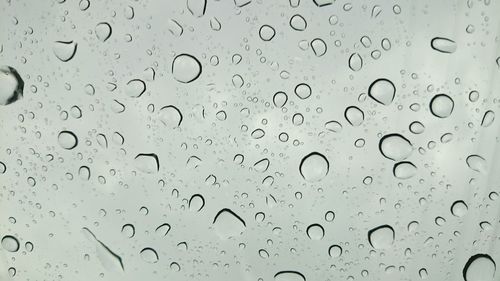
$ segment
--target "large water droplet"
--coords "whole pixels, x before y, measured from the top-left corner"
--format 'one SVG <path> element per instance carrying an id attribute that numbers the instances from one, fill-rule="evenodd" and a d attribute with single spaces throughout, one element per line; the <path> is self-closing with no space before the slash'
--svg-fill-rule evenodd
<path id="1" fill-rule="evenodd" d="M 157 252 L 152 248 L 146 247 L 148 248 L 145 248 L 140 251 L 140 255 L 143 260 L 148 263 L 157 263 L 159 259 Z"/>
<path id="2" fill-rule="evenodd" d="M 282 92 L 278 92 L 274 94 L 273 98 L 273 102 L 275 106 L 279 108 L 283 107 L 286 103 L 288 99 L 288 97 L 286 93 Z"/>
<path id="3" fill-rule="evenodd" d="M 341 247 L 338 245 L 333 245 L 329 247 L 328 252 L 329 256 L 333 258 L 337 258 L 341 256 L 343 251 Z"/>
<path id="4" fill-rule="evenodd" d="M 95 31 L 96 37 L 102 42 L 104 42 L 110 37 L 112 33 L 112 29 L 109 23 L 103 22 L 96 24 Z"/>
<path id="5" fill-rule="evenodd" d="M 222 239 L 227 239 L 239 235 L 246 229 L 246 222 L 231 210 L 226 208 L 219 211 L 215 217 L 213 221 L 214 228 L 218 236 Z"/>
<path id="6" fill-rule="evenodd" d="M 172 66 L 172 72 L 174 79 L 182 83 L 189 83 L 197 79 L 201 75 L 202 69 L 201 63 L 194 56 L 187 54 L 180 54 L 173 59 Z"/>
<path id="7" fill-rule="evenodd" d="M 325 123 L 325 129 L 329 131 L 337 133 L 341 132 L 343 127 L 342 126 L 338 121 L 333 120 Z"/>
<path id="8" fill-rule="evenodd" d="M 466 203 L 464 201 L 460 200 L 456 201 L 452 204 L 451 209 L 450 209 L 452 214 L 457 217 L 462 217 L 466 215 L 468 211 L 468 207 Z"/>
<path id="9" fill-rule="evenodd" d="M 362 69 L 363 63 L 362 57 L 357 53 L 353 53 L 349 58 L 348 64 L 350 69 L 354 71 L 358 71 Z"/>
<path id="10" fill-rule="evenodd" d="M 183 116 L 180 110 L 176 107 L 172 105 L 167 106 L 163 107 L 159 110 L 159 118 L 160 120 L 166 127 L 171 128 L 175 128 L 180 126 L 183 119 Z"/>
<path id="11" fill-rule="evenodd" d="M 274 277 L 274 280 L 277 281 L 306 281 L 306 280 L 305 276 L 301 273 L 296 271 L 281 271 L 277 273 L 276 273 Z"/>
<path id="12" fill-rule="evenodd" d="M 409 157 L 413 151 L 413 147 L 409 140 L 399 134 L 389 134 L 384 136 L 383 136 L 379 142 L 379 149 L 383 156 L 389 159 L 396 161 L 401 161 Z"/>
<path id="13" fill-rule="evenodd" d="M 1 241 L 1 244 L 4 249 L 9 252 L 17 252 L 19 249 L 19 244 L 18 239 L 13 236 L 7 235 L 3 237 Z"/>
<path id="14" fill-rule="evenodd" d="M 493 281 L 495 276 L 496 264 L 492 258 L 487 254 L 477 254 L 469 258 L 464 267 L 462 273 L 463 273 L 463 277 L 465 281 Z"/>
<path id="15" fill-rule="evenodd" d="M 377 227 L 369 231 L 368 232 L 368 239 L 371 246 L 376 249 L 382 249 L 390 247 L 393 243 L 395 238 L 395 234 L 394 230 L 391 226 L 387 225 L 383 225 L 378 227 Z"/>
<path id="16" fill-rule="evenodd" d="M 269 41 L 273 39 L 276 33 L 274 28 L 268 25 L 263 25 L 259 30 L 259 34 L 260 38 L 264 41 Z"/>
<path id="17" fill-rule="evenodd" d="M 384 78 L 382 78 L 375 80 L 369 87 L 368 91 L 368 95 L 375 100 L 375 101 L 384 105 L 388 105 L 391 104 L 394 99 L 396 91 L 396 89 L 393 83 L 389 80 Z"/>
<path id="18" fill-rule="evenodd" d="M 23 97 L 24 82 L 18 73 L 17 70 L 9 66 L 0 66 L 0 105 L 7 105 L 15 102 Z"/>
<path id="19" fill-rule="evenodd" d="M 307 23 L 304 18 L 300 15 L 298 14 L 296 14 L 292 16 L 289 23 L 292 28 L 297 31 L 304 31 L 306 28 L 307 27 Z"/>
<path id="20" fill-rule="evenodd" d="M 153 153 L 142 153 L 137 155 L 134 159 L 134 164 L 137 169 L 145 173 L 154 173 L 159 171 L 160 164 L 159 163 L 159 159 L 157 155 Z"/>
<path id="21" fill-rule="evenodd" d="M 73 132 L 69 131 L 61 131 L 58 136 L 58 142 L 61 147 L 65 149 L 70 150 L 74 148 L 78 145 L 78 139 L 77 137 Z"/>
<path id="22" fill-rule="evenodd" d="M 129 81 L 128 81 L 126 85 L 125 90 L 126 95 L 130 97 L 137 98 L 141 96 L 146 90 L 146 84 L 143 80 L 139 79 L 133 79 Z"/>
<path id="23" fill-rule="evenodd" d="M 481 124 L 482 127 L 489 127 L 494 121 L 495 117 L 495 113 L 493 111 L 489 110 L 487 111 L 486 111 L 483 117 Z"/>
<path id="24" fill-rule="evenodd" d="M 431 47 L 435 50 L 444 53 L 453 53 L 457 50 L 457 45 L 454 41 L 447 38 L 437 37 L 436 37 L 431 40 Z"/>
<path id="25" fill-rule="evenodd" d="M 60 60 L 64 62 L 68 62 L 69 61 L 75 56 L 77 49 L 77 43 L 73 41 L 55 41 L 53 45 L 53 51 L 56 57 Z"/>
<path id="26" fill-rule="evenodd" d="M 404 179 L 408 179 L 414 176 L 417 172 L 417 168 L 413 163 L 405 161 L 406 162 L 400 162 L 394 165 L 393 170 L 393 174 L 396 178 L 404 180 Z"/>
<path id="27" fill-rule="evenodd" d="M 469 168 L 476 172 L 485 173 L 487 170 L 487 165 L 486 161 L 482 156 L 478 155 L 470 155 L 466 158 L 466 162 Z"/>
<path id="28" fill-rule="evenodd" d="M 324 55 L 327 51 L 327 46 L 325 42 L 321 39 L 320 38 L 316 38 L 311 41 L 311 47 L 315 55 L 315 56 L 320 57 Z"/>
<path id="29" fill-rule="evenodd" d="M 355 127 L 359 126 L 363 123 L 364 119 L 364 113 L 362 110 L 355 106 L 351 106 L 347 107 L 344 113 L 344 116 L 346 120 L 347 120 L 349 124 Z"/>
<path id="30" fill-rule="evenodd" d="M 202 17 L 205 13 L 206 12 L 207 0 L 187 0 L 187 7 L 189 11 L 193 16 L 198 17 Z"/>
<path id="31" fill-rule="evenodd" d="M 189 208 L 192 212 L 193 211 L 199 212 L 203 208 L 205 204 L 205 200 L 203 196 L 200 194 L 196 194 L 192 196 L 189 201 Z"/>
<path id="32" fill-rule="evenodd" d="M 301 99 L 306 99 L 311 96 L 312 92 L 311 88 L 308 84 L 304 83 L 299 83 L 295 88 L 295 94 Z"/>
<path id="33" fill-rule="evenodd" d="M 312 224 L 308 226 L 306 230 L 307 236 L 312 240 L 320 240 L 324 237 L 325 231 L 324 233 L 324 228 L 319 224 Z"/>
<path id="34" fill-rule="evenodd" d="M 311 182 L 315 182 L 320 180 L 324 178 L 328 174 L 329 170 L 329 162 L 325 156 L 317 152 L 313 152 L 302 158 L 299 167 L 299 171 L 301 175 L 306 181 Z"/>
<path id="35" fill-rule="evenodd" d="M 454 108 L 454 102 L 452 98 L 445 94 L 438 94 L 433 97 L 430 102 L 430 109 L 432 114 L 437 117 L 441 118 L 445 118 L 450 116 L 451 115 Z"/>

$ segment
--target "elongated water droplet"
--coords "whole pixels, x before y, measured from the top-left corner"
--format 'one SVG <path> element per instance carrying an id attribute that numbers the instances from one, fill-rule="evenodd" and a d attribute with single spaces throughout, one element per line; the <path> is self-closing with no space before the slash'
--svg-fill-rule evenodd
<path id="1" fill-rule="evenodd" d="M 469 168 L 474 171 L 482 173 L 485 173 L 487 170 L 487 165 L 486 161 L 482 156 L 478 155 L 470 155 L 466 158 L 466 162 Z"/>
<path id="2" fill-rule="evenodd" d="M 433 97 L 430 102 L 430 107 L 431 113 L 435 116 L 440 118 L 444 118 L 448 117 L 452 114 L 454 107 L 454 102 L 452 98 L 445 94 L 438 94 Z"/>
<path id="3" fill-rule="evenodd" d="M 164 223 L 160 225 L 155 229 L 155 232 L 162 236 L 165 236 L 170 232 L 171 228 L 170 224 L 166 223 Z"/>
<path id="4" fill-rule="evenodd" d="M 463 273 L 463 277 L 465 281 L 493 281 L 495 276 L 496 264 L 492 257 L 487 254 L 477 254 L 469 258 L 464 267 L 462 273 Z"/>
<path id="5" fill-rule="evenodd" d="M 389 159 L 396 161 L 401 161 L 409 157 L 413 151 L 413 147 L 409 140 L 399 134 L 389 134 L 384 136 L 383 136 L 379 142 L 379 149 L 383 156 Z"/>
<path id="6" fill-rule="evenodd" d="M 77 137 L 73 132 L 69 131 L 61 131 L 58 136 L 58 142 L 61 147 L 65 149 L 70 150 L 74 148 L 78 145 L 78 139 Z"/>
<path id="7" fill-rule="evenodd" d="M 329 171 L 329 162 L 325 156 L 317 152 L 313 152 L 302 158 L 299 167 L 299 171 L 301 175 L 306 181 L 310 182 L 314 182 L 319 181 L 327 175 Z"/>
<path id="8" fill-rule="evenodd" d="M 368 239 L 371 246 L 376 249 L 383 249 L 391 247 L 393 243 L 395 238 L 395 234 L 394 230 L 391 226 L 387 225 L 382 225 L 368 231 Z"/>
<path id="9" fill-rule="evenodd" d="M 240 235 L 246 229 L 246 225 L 245 221 L 230 209 L 225 208 L 219 211 L 214 218 L 213 223 L 216 234 L 222 239 L 227 239 L 234 236 Z"/>
<path id="10" fill-rule="evenodd" d="M 273 39 L 276 33 L 275 29 L 272 27 L 268 25 L 262 25 L 259 30 L 259 34 L 260 38 L 264 41 L 269 41 Z"/>
<path id="11" fill-rule="evenodd" d="M 191 55 L 187 54 L 180 54 L 173 59 L 172 66 L 172 74 L 174 79 L 182 83 L 189 83 L 194 81 L 200 76 L 202 72 L 202 68 L 201 64 L 198 59 Z"/>
<path id="12" fill-rule="evenodd" d="M 73 41 L 55 41 L 53 45 L 53 51 L 56 57 L 60 60 L 64 62 L 68 62 L 69 61 L 75 56 L 77 49 L 77 43 Z"/>
<path id="13" fill-rule="evenodd" d="M 94 233 L 87 228 L 83 226 L 82 230 L 85 236 L 91 241 L 95 242 L 97 253 L 97 257 L 105 269 L 112 271 L 124 271 L 124 265 L 121 257 L 115 253 L 106 245 L 97 238 Z"/>
<path id="14" fill-rule="evenodd" d="M 102 42 L 104 42 L 110 37 L 112 33 L 112 29 L 109 23 L 103 22 L 96 24 L 95 31 L 96 37 Z"/>
<path id="15" fill-rule="evenodd" d="M 446 53 L 453 53 L 457 50 L 457 45 L 454 41 L 447 38 L 437 37 L 436 37 L 431 40 L 431 47 L 435 50 L 439 52 Z"/>
<path id="16" fill-rule="evenodd" d="M 187 0 L 187 7 L 189 11 L 193 16 L 198 17 L 202 17 L 205 13 L 206 12 L 207 0 Z"/>
<path id="17" fill-rule="evenodd" d="M 391 104 L 394 99 L 396 91 L 396 89 L 393 83 L 389 80 L 384 78 L 382 78 L 375 80 L 369 87 L 368 91 L 368 95 L 377 102 L 384 105 L 388 105 Z"/>
<path id="18" fill-rule="evenodd" d="M 23 79 L 21 78 L 16 69 L 9 66 L 0 66 L 0 105 L 6 105 L 11 104 L 15 102 L 23 97 L 24 83 Z"/>
<path id="19" fill-rule="evenodd" d="M 332 132 L 338 133 L 342 131 L 342 125 L 337 121 L 332 120 L 325 123 L 325 129 Z"/>

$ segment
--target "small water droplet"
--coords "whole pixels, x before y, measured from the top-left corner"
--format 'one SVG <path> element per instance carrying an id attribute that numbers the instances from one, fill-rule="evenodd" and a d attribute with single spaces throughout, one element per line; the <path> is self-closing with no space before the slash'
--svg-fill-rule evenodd
<path id="1" fill-rule="evenodd" d="M 327 51 L 327 46 L 325 42 L 321 39 L 320 38 L 316 38 L 311 41 L 311 47 L 315 55 L 315 56 L 320 57 L 324 55 Z"/>
<path id="2" fill-rule="evenodd" d="M 126 224 L 122 226 L 121 232 L 125 237 L 130 238 L 134 237 L 135 233 L 135 227 L 131 224 Z"/>
<path id="3" fill-rule="evenodd" d="M 402 180 L 411 178 L 417 174 L 417 168 L 413 163 L 405 161 L 406 162 L 400 162 L 395 164 L 393 168 L 393 175 L 397 178 Z"/>
<path id="4" fill-rule="evenodd" d="M 148 248 L 145 248 L 140 251 L 140 255 L 143 260 L 148 263 L 157 263 L 159 259 L 157 252 L 152 248 L 146 247 Z"/>
<path id="5" fill-rule="evenodd" d="M 126 85 L 125 90 L 126 95 L 130 97 L 137 98 L 141 96 L 146 90 L 146 84 L 143 80 L 139 79 L 133 79 L 129 81 L 128 81 Z"/>
<path id="6" fill-rule="evenodd" d="M 310 182 L 314 182 L 319 181 L 325 177 L 328 174 L 330 165 L 329 162 L 325 156 L 317 152 L 313 152 L 302 158 L 299 167 L 299 171 L 301 175 L 306 181 Z"/>
<path id="7" fill-rule="evenodd" d="M 354 71 L 358 71 L 362 69 L 363 63 L 362 57 L 357 53 L 353 53 L 349 58 L 348 65 L 350 69 Z"/>
<path id="8" fill-rule="evenodd" d="M 110 24 L 106 22 L 101 22 L 96 25 L 95 30 L 96 37 L 102 42 L 105 42 L 110 37 L 112 33 L 112 29 Z"/>
<path id="9" fill-rule="evenodd" d="M 277 273 L 276 273 L 274 277 L 274 280 L 277 281 L 306 281 L 306 280 L 305 276 L 301 273 L 296 271 L 281 271 Z M 321 1 L 319 0 L 314 0 L 317 1 Z"/>
<path id="10" fill-rule="evenodd" d="M 189 201 L 189 209 L 192 211 L 198 212 L 202 210 L 205 204 L 205 200 L 203 196 L 200 194 L 196 194 L 192 196 Z"/>
<path id="11" fill-rule="evenodd" d="M 273 39 L 276 33 L 274 28 L 268 25 L 262 25 L 259 30 L 259 34 L 260 38 L 264 41 L 269 41 Z"/>
<path id="12" fill-rule="evenodd" d="M 482 127 L 488 127 L 493 123 L 495 118 L 495 113 L 491 110 L 487 110 L 489 111 L 486 111 L 482 119 L 481 124 Z"/>
<path id="13" fill-rule="evenodd" d="M 338 133 L 342 131 L 342 125 L 337 121 L 332 120 L 325 123 L 325 129 L 332 132 Z"/>
<path id="14" fill-rule="evenodd" d="M 487 170 L 487 165 L 486 161 L 482 156 L 478 155 L 470 155 L 466 158 L 466 162 L 469 168 L 474 171 L 482 173 L 485 173 Z"/>
<path id="15" fill-rule="evenodd" d="M 136 168 L 141 171 L 145 173 L 154 173 L 159 171 L 160 166 L 159 161 L 159 159 L 157 155 L 153 153 L 142 153 L 137 155 L 134 159 L 134 163 Z"/>
<path id="16" fill-rule="evenodd" d="M 301 99 L 306 99 L 311 96 L 312 92 L 311 88 L 308 84 L 304 83 L 299 83 L 295 88 L 295 94 Z"/>
<path id="17" fill-rule="evenodd" d="M 182 83 L 189 83 L 195 80 L 201 75 L 202 69 L 201 63 L 194 56 L 187 54 L 180 54 L 173 59 L 172 66 L 172 72 L 174 79 Z"/>
<path id="18" fill-rule="evenodd" d="M 77 43 L 73 41 L 55 41 L 53 45 L 53 51 L 56 57 L 60 60 L 64 62 L 68 62 L 69 61 L 75 56 L 77 49 Z"/>
<path id="19" fill-rule="evenodd" d="M 285 105 L 288 100 L 288 97 L 286 93 L 282 92 L 278 92 L 274 94 L 273 98 L 273 102 L 276 107 L 281 108 Z"/>
<path id="20" fill-rule="evenodd" d="M 206 12 L 207 0 L 187 0 L 187 8 L 188 10 L 193 16 L 198 17 L 202 17 L 205 13 Z"/>
<path id="21" fill-rule="evenodd" d="M 213 222 L 214 228 L 218 236 L 222 239 L 227 239 L 241 234 L 246 229 L 246 225 L 245 221 L 230 209 L 225 208 L 219 211 L 214 218 Z"/>
<path id="22" fill-rule="evenodd" d="M 166 127 L 171 128 L 175 128 L 180 126 L 182 122 L 183 118 L 183 116 L 180 110 L 176 107 L 172 105 L 168 105 L 170 106 L 165 106 L 160 109 L 158 115 L 159 113 L 159 118 L 160 120 Z"/>
<path id="23" fill-rule="evenodd" d="M 359 126 L 363 123 L 364 119 L 364 113 L 362 110 L 355 106 L 351 106 L 347 107 L 344 113 L 344 116 L 346 120 L 347 120 L 349 124 L 355 127 Z"/>
<path id="24" fill-rule="evenodd" d="M 58 136 L 58 142 L 61 147 L 65 149 L 70 150 L 74 148 L 78 145 L 78 139 L 77 137 L 73 132 L 69 131 L 61 131 Z"/>
<path id="25" fill-rule="evenodd" d="M 452 205 L 450 209 L 452 214 L 457 217 L 462 217 L 466 215 L 468 211 L 468 207 L 466 203 L 465 202 L 461 200 L 456 200 Z"/>
<path id="26" fill-rule="evenodd" d="M 305 20 L 301 15 L 297 14 L 295 14 L 290 18 L 290 22 L 289 23 L 292 28 L 297 31 L 303 31 L 305 30 L 307 26 L 307 22 Z"/>

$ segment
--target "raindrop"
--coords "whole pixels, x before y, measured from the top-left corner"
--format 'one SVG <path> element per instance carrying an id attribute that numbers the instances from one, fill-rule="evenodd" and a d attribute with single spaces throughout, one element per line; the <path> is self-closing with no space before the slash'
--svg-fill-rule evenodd
<path id="1" fill-rule="evenodd" d="M 205 13 L 206 12 L 207 0 L 187 0 L 187 8 L 192 15 L 196 17 L 202 17 Z"/>
<path id="2" fill-rule="evenodd" d="M 318 7 L 322 7 L 330 5 L 335 1 L 333 0 L 313 0 L 313 1 Z"/>
<path id="3" fill-rule="evenodd" d="M 64 62 L 67 62 L 71 60 L 74 56 L 77 50 L 77 43 L 73 41 L 55 41 L 53 45 L 53 51 L 56 57 L 60 60 Z"/>
<path id="4" fill-rule="evenodd" d="M 172 105 L 162 107 L 159 111 L 159 118 L 160 120 L 166 127 L 171 128 L 175 128 L 180 126 L 184 117 L 178 108 Z"/>
<path id="5" fill-rule="evenodd" d="M 306 281 L 306 280 L 305 276 L 301 273 L 296 271 L 281 271 L 277 273 L 276 273 L 274 277 L 274 281 Z M 314 0 L 317 1 L 321 1 L 319 0 Z"/>
<path id="6" fill-rule="evenodd" d="M 487 165 L 486 161 L 482 156 L 478 155 L 470 155 L 466 158 L 466 162 L 469 168 L 474 171 L 482 173 L 485 173 L 487 169 Z"/>
<path id="7" fill-rule="evenodd" d="M 342 131 L 342 125 L 337 121 L 332 120 L 325 123 L 325 129 L 332 132 L 338 133 Z"/>
<path id="8" fill-rule="evenodd" d="M 469 101 L 474 102 L 478 101 L 479 97 L 480 96 L 478 91 L 473 90 L 473 92 L 472 90 L 469 94 Z"/>
<path id="9" fill-rule="evenodd" d="M 464 267 L 462 273 L 465 281 L 493 281 L 494 279 L 496 268 L 496 264 L 492 258 L 487 254 L 477 254 L 469 258 Z"/>
<path id="10" fill-rule="evenodd" d="M 311 41 L 311 46 L 314 53 L 317 57 L 320 57 L 324 55 L 327 51 L 327 46 L 325 42 L 321 39 L 320 38 L 316 38 Z"/>
<path id="11" fill-rule="evenodd" d="M 78 145 L 78 139 L 77 137 L 73 132 L 69 131 L 61 131 L 58 136 L 58 142 L 61 147 L 65 149 L 70 150 L 74 148 Z"/>
<path id="12" fill-rule="evenodd" d="M 270 163 L 269 159 L 265 158 L 258 161 L 254 164 L 254 170 L 255 170 L 262 173 L 266 171 L 269 167 Z"/>
<path id="13" fill-rule="evenodd" d="M 180 37 L 183 33 L 183 28 L 176 20 L 170 19 L 167 24 L 168 26 L 168 28 L 171 34 L 177 37 Z"/>
<path id="14" fill-rule="evenodd" d="M 112 33 L 112 29 L 109 23 L 103 22 L 99 23 L 98 23 L 95 28 L 95 33 L 97 37 L 101 42 L 105 42 L 110 37 Z"/>
<path id="15" fill-rule="evenodd" d="M 196 194 L 192 196 L 189 201 L 189 209 L 192 211 L 198 212 L 201 211 L 205 204 L 205 200 L 203 196 L 199 194 Z"/>
<path id="16" fill-rule="evenodd" d="M 341 247 L 338 245 L 333 245 L 329 247 L 328 252 L 329 256 L 333 258 L 337 258 L 341 256 L 343 251 Z"/>
<path id="17" fill-rule="evenodd" d="M 240 235 L 246 229 L 246 225 L 245 221 L 230 209 L 225 208 L 219 211 L 214 218 L 213 222 L 214 228 L 218 236 L 222 239 L 227 239 L 234 236 Z"/>
<path id="18" fill-rule="evenodd" d="M 302 158 L 299 167 L 299 171 L 301 175 L 306 181 L 310 182 L 314 182 L 319 181 L 327 175 L 329 171 L 329 162 L 325 156 L 317 152 L 313 152 Z"/>
<path id="19" fill-rule="evenodd" d="M 431 47 L 435 50 L 439 52 L 446 53 L 453 53 L 456 51 L 457 47 L 456 42 L 447 38 L 437 37 L 436 37 L 431 40 Z"/>
<path id="20" fill-rule="evenodd" d="M 406 162 L 400 162 L 395 164 L 393 168 L 393 175 L 397 178 L 402 180 L 411 178 L 416 175 L 417 171 L 417 168 L 413 163 L 405 161 Z"/>
<path id="21" fill-rule="evenodd" d="M 360 71 L 363 65 L 363 61 L 361 57 L 358 53 L 353 53 L 349 58 L 348 64 L 350 69 L 354 71 Z"/>
<path id="22" fill-rule="evenodd" d="M 276 107 L 281 108 L 285 105 L 288 100 L 288 97 L 286 93 L 282 92 L 278 92 L 274 94 L 273 98 L 273 102 Z"/>
<path id="23" fill-rule="evenodd" d="M 389 134 L 382 137 L 379 143 L 379 149 L 383 156 L 389 159 L 396 161 L 401 161 L 409 157 L 413 151 L 413 147 L 409 140 L 399 134 Z"/>
<path id="24" fill-rule="evenodd" d="M 12 67 L 3 65 L 5 66 L 0 66 L 0 105 L 7 105 L 15 102 L 23 97 L 24 83 L 23 79 L 21 78 L 16 69 Z"/>
<path id="25" fill-rule="evenodd" d="M 9 252 L 17 252 L 19 249 L 19 243 L 17 239 L 13 236 L 7 235 L 3 237 L 1 241 L 1 244 L 4 249 Z"/>
<path id="26" fill-rule="evenodd" d="M 115 253 L 106 245 L 102 242 L 87 228 L 83 226 L 82 230 L 85 236 L 90 240 L 96 242 L 97 256 L 102 265 L 107 269 L 114 271 L 123 271 L 124 267 L 123 262 L 120 256 Z"/>
<path id="27" fill-rule="evenodd" d="M 489 127 L 493 122 L 495 118 L 495 113 L 493 111 L 489 110 L 487 111 L 486 111 L 482 119 L 481 124 L 482 127 Z"/>
<path id="28" fill-rule="evenodd" d="M 172 66 L 172 72 L 174 79 L 182 83 L 189 83 L 197 79 L 201 75 L 202 69 L 201 63 L 194 56 L 187 54 L 180 54 L 173 59 Z"/>
<path id="29" fill-rule="evenodd" d="M 0 174 L 4 174 L 5 173 L 7 169 L 6 165 L 2 162 L 0 162 Z"/>
<path id="30" fill-rule="evenodd" d="M 391 226 L 387 225 L 384 225 L 377 227 L 368 231 L 368 239 L 371 246 L 376 249 L 382 249 L 390 247 L 393 243 L 395 238 L 395 234 L 394 230 Z"/>
<path id="31" fill-rule="evenodd" d="M 462 217 L 466 215 L 468 211 L 468 207 L 466 203 L 464 201 L 460 200 L 458 200 L 453 203 L 450 209 L 452 214 L 457 217 Z"/>
<path id="32" fill-rule="evenodd" d="M 259 139 L 263 137 L 264 137 L 265 133 L 266 132 L 261 129 L 254 129 L 256 130 L 252 131 L 251 136 L 255 139 Z"/>
<path id="33" fill-rule="evenodd" d="M 359 126 L 363 123 L 364 119 L 364 113 L 362 110 L 355 106 L 351 106 L 347 107 L 344 113 L 344 116 L 346 120 L 347 120 L 349 124 L 355 127 Z"/>
<path id="34" fill-rule="evenodd" d="M 125 90 L 126 95 L 130 97 L 137 98 L 141 96 L 146 90 L 146 84 L 143 80 L 139 79 L 133 79 L 129 81 L 128 81 L 126 85 Z"/>
<path id="35" fill-rule="evenodd" d="M 136 168 L 141 171 L 145 173 L 154 173 L 159 171 L 160 163 L 159 165 L 159 160 L 157 155 L 153 153 L 142 153 L 137 155 L 134 159 L 134 163 Z"/>
<path id="36" fill-rule="evenodd" d="M 131 224 L 126 224 L 122 226 L 121 232 L 125 237 L 130 238 L 134 237 L 135 233 L 135 227 Z"/>
<path id="37" fill-rule="evenodd" d="M 260 38 L 264 41 L 269 41 L 273 39 L 276 33 L 274 28 L 268 25 L 262 25 L 259 30 L 259 34 Z"/>
<path id="38" fill-rule="evenodd" d="M 90 168 L 86 166 L 81 166 L 79 169 L 78 173 L 81 179 L 87 181 L 89 180 L 91 175 Z"/>
<path id="39" fill-rule="evenodd" d="M 320 240 L 324 237 L 325 231 L 324 233 L 324 228 L 319 224 L 312 224 L 308 226 L 306 230 L 307 236 L 312 240 Z"/>
<path id="40" fill-rule="evenodd" d="M 450 116 L 451 115 L 454 108 L 454 102 L 448 95 L 442 94 L 438 94 L 433 97 L 430 102 L 430 109 L 432 114 L 437 117 L 441 118 L 445 118 Z"/>
<path id="41" fill-rule="evenodd" d="M 307 26 L 307 22 L 305 20 L 301 15 L 297 14 L 292 16 L 289 23 L 292 28 L 297 31 L 303 31 L 305 30 Z"/>
<path id="42" fill-rule="evenodd" d="M 150 248 L 145 248 L 140 251 L 140 255 L 143 260 L 148 263 L 157 263 L 159 259 L 157 252 L 154 249 Z"/>
<path id="43" fill-rule="evenodd" d="M 384 78 L 382 78 L 375 80 L 369 87 L 368 91 L 368 95 L 377 102 L 379 103 L 387 106 L 387 105 L 391 104 L 394 99 L 396 91 L 396 89 L 393 83 L 389 80 Z"/>
<path id="44" fill-rule="evenodd" d="M 299 83 L 295 88 L 295 94 L 301 99 L 306 99 L 311 96 L 312 92 L 311 88 L 308 84 L 304 83 Z"/>

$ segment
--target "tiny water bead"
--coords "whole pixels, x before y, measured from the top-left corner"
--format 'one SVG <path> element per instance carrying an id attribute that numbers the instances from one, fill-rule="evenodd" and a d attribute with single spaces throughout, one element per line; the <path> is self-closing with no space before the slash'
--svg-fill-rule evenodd
<path id="1" fill-rule="evenodd" d="M 239 235 L 244 232 L 246 228 L 246 224 L 244 220 L 230 209 L 225 208 L 219 211 L 214 218 L 213 223 L 216 234 L 222 239 L 227 239 Z"/>
<path id="2" fill-rule="evenodd" d="M 322 154 L 317 152 L 313 152 L 303 157 L 299 165 L 299 172 L 303 179 L 309 182 L 315 182 L 319 181 L 325 177 L 328 173 L 330 168 L 330 164 L 326 157 Z"/>
<path id="3" fill-rule="evenodd" d="M 464 267 L 462 272 L 464 281 L 491 281 L 495 280 L 496 266 L 495 262 L 490 255 L 486 254 L 476 254 L 468 259 Z"/>

